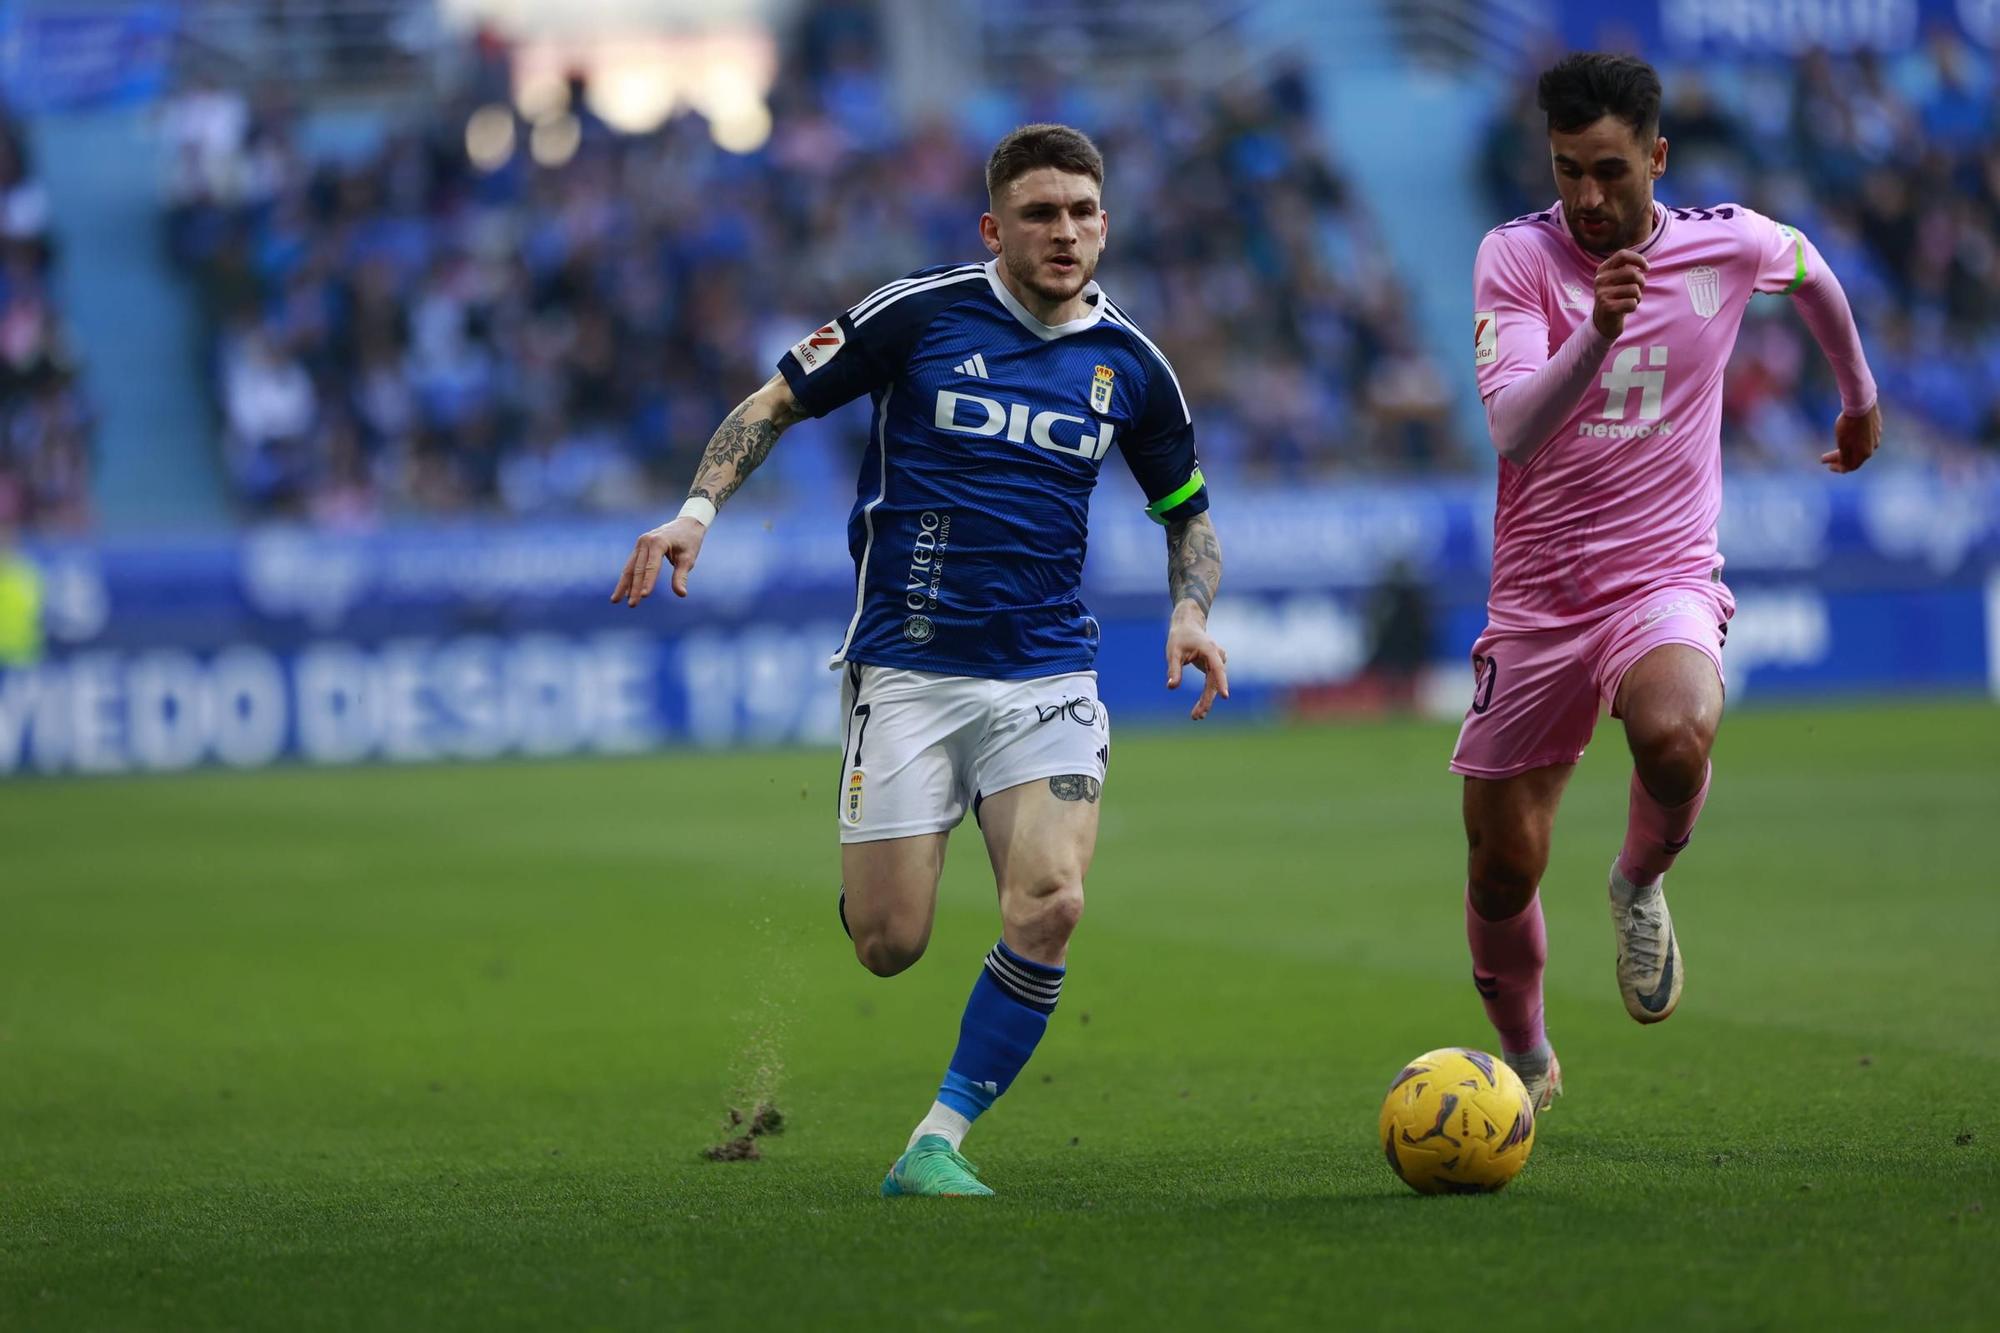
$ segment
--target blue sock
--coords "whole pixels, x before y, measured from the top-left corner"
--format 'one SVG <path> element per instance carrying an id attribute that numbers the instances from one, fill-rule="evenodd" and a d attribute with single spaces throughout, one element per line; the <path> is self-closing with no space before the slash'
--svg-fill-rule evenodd
<path id="1" fill-rule="evenodd" d="M 995 944 L 970 995 L 962 1020 L 959 1039 L 938 1093 L 938 1102 L 970 1121 L 978 1118 L 1011 1085 L 1036 1049 L 1059 999 L 1065 968 L 1027 960 L 1014 952 L 1003 941 Z"/>

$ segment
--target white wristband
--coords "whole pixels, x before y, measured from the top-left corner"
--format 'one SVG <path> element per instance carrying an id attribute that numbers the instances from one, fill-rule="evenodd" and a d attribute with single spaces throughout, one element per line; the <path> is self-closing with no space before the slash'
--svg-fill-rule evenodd
<path id="1" fill-rule="evenodd" d="M 690 496 L 684 503 L 677 517 L 694 519 L 706 527 L 712 525 L 717 513 L 717 506 L 707 498 L 700 496 Z"/>

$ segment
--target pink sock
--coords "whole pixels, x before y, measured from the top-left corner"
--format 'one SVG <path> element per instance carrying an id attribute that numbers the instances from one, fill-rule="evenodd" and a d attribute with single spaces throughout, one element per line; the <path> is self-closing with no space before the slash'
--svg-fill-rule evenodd
<path id="1" fill-rule="evenodd" d="M 1701 787 L 1687 803 L 1671 807 L 1662 805 L 1648 792 L 1635 770 L 1631 779 L 1627 833 L 1618 862 L 1619 873 L 1637 888 L 1652 884 L 1672 866 L 1676 857 L 1686 846 L 1709 790 L 1712 769 L 1705 771 Z"/>
<path id="2" fill-rule="evenodd" d="M 1523 1053 L 1534 1050 L 1545 1041 L 1542 981 L 1547 953 L 1546 931 L 1539 896 L 1513 918 L 1489 922 L 1475 911 L 1468 893 L 1466 905 L 1467 934 L 1474 965 L 1474 978 L 1489 1019 L 1501 1038 L 1504 1053 Z"/>

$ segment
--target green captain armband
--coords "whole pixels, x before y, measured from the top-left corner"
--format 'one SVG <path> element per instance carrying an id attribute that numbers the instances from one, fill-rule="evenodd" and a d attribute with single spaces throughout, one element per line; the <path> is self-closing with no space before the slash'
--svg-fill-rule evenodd
<path id="1" fill-rule="evenodd" d="M 1795 274 L 1791 283 L 1784 289 L 1783 294 L 1789 295 L 1793 293 L 1803 284 L 1807 275 L 1803 249 L 1803 239 L 1797 231 L 1790 226 L 1781 224 L 1780 228 L 1781 234 L 1794 241 L 1795 255 Z"/>
<path id="2" fill-rule="evenodd" d="M 1148 505 L 1145 511 L 1150 518 L 1164 526 L 1167 522 L 1164 515 L 1185 502 L 1202 489 L 1205 483 L 1201 470 L 1198 466 L 1186 482 L 1168 495 Z"/>

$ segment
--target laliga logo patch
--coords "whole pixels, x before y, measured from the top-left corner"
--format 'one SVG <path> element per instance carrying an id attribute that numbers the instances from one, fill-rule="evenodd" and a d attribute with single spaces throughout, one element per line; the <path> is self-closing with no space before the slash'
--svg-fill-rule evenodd
<path id="1" fill-rule="evenodd" d="M 808 374 L 828 363 L 846 343 L 846 334 L 837 320 L 822 327 L 803 339 L 791 349 L 794 356 Z"/>
<path id="2" fill-rule="evenodd" d="M 1497 320 L 1495 311 L 1475 311 L 1475 366 L 1497 362 Z"/>
<path id="3" fill-rule="evenodd" d="M 862 811 L 864 776 L 862 770 L 857 768 L 852 771 L 848 779 L 844 815 L 845 821 L 851 825 L 856 825 L 860 822 Z"/>
<path id="4" fill-rule="evenodd" d="M 1093 411 L 1100 414 L 1108 414 L 1111 407 L 1114 373 L 1111 367 L 1103 365 L 1096 365 L 1090 393 L 1090 404 Z"/>

